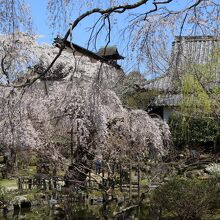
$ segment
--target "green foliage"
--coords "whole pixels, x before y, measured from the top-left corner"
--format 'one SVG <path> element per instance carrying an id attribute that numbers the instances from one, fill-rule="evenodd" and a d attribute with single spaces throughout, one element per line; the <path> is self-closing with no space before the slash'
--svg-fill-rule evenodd
<path id="1" fill-rule="evenodd" d="M 216 137 L 219 132 L 220 127 L 218 122 L 215 118 L 211 117 L 199 117 L 197 116 L 193 117 L 189 117 L 177 114 L 174 114 L 170 117 L 169 122 L 170 128 L 173 139 L 175 146 L 185 146 L 190 144 L 190 146 L 202 144 L 210 142 L 214 142 L 214 141 Z"/>
<path id="2" fill-rule="evenodd" d="M 1 152 L 4 148 L 5 150 L 5 148 L 4 144 L 0 143 L 0 150 Z"/>
<path id="3" fill-rule="evenodd" d="M 5 187 L 0 185 L 0 201 L 2 202 L 6 202 L 7 200 L 7 192 Z"/>
<path id="4" fill-rule="evenodd" d="M 16 188 L 17 186 L 16 180 L 14 179 L 3 179 L 5 180 L 0 180 L 0 187 L 7 188 L 5 189 L 10 188 L 13 187 L 11 188 Z"/>
<path id="5" fill-rule="evenodd" d="M 217 59 L 213 58 L 211 61 L 205 64 L 200 64 L 192 63 L 187 66 L 182 70 L 181 81 L 181 88 L 182 100 L 180 110 L 183 113 L 187 115 L 193 115 L 197 114 L 208 115 L 215 113 L 219 111 L 220 103 L 220 91 L 219 86 L 217 82 L 218 81 L 217 74 L 220 68 L 220 64 Z M 212 56 L 215 57 L 215 54 Z"/>
<path id="6" fill-rule="evenodd" d="M 29 165 L 32 166 L 36 166 L 38 162 L 38 160 L 39 160 L 37 155 L 33 153 L 33 154 L 30 155 L 30 160 Z"/>
<path id="7" fill-rule="evenodd" d="M 146 110 L 149 106 L 149 105 L 153 100 L 153 99 L 159 95 L 159 93 L 156 89 L 154 90 L 146 91 L 145 89 L 141 89 L 138 85 L 142 85 L 146 80 L 142 74 L 138 71 L 133 71 L 124 77 L 123 81 L 120 86 L 121 92 L 120 90 L 119 95 L 121 99 L 123 104 L 128 107 L 135 109 L 141 109 Z"/>
<path id="8" fill-rule="evenodd" d="M 195 76 L 190 74 L 185 74 L 182 78 L 182 93 L 183 97 L 181 105 L 181 111 L 189 115 L 196 112 L 198 113 L 203 112 L 201 113 L 207 114 L 211 113 L 211 100 L 206 90 L 204 90 L 203 86 Z"/>
<path id="9" fill-rule="evenodd" d="M 34 176 L 35 175 L 37 171 L 36 170 L 36 166 L 28 166 L 24 169 L 20 169 L 15 173 L 19 176 Z"/>
<path id="10" fill-rule="evenodd" d="M 204 64 L 191 63 L 183 68 L 180 80 L 180 91 L 178 91 L 182 94 L 182 98 L 178 112 L 181 114 L 172 116 L 169 121 L 175 144 L 178 146 L 181 145 L 196 145 L 209 142 L 214 142 L 215 139 L 219 132 L 219 124 L 218 122 L 220 114 L 220 90 L 219 86 L 217 82 L 217 73 L 220 65 L 216 56 L 217 53 L 214 52 L 212 58 L 210 56 L 210 61 Z"/>
<path id="11" fill-rule="evenodd" d="M 0 183 L 0 204 L 6 204 L 10 202 L 14 196 L 15 195 L 14 192 L 9 191 L 9 188 L 14 186 L 10 185 L 9 186 L 5 184 L 5 186 Z"/>
<path id="12" fill-rule="evenodd" d="M 150 103 L 154 100 L 155 96 L 156 98 L 159 94 L 159 92 L 155 90 L 146 91 L 140 90 L 133 90 L 135 91 L 130 91 L 123 95 L 122 100 L 123 104 L 126 106 L 130 107 L 134 109 L 141 109 L 145 110 L 149 107 Z"/>
<path id="13" fill-rule="evenodd" d="M 168 212 L 179 219 L 189 220 L 193 220 L 200 219 L 209 210 L 215 209 L 217 204 L 219 204 L 219 190 L 216 179 L 205 180 L 191 179 L 175 178 L 161 186 L 156 189 L 153 194 L 151 202 L 159 208 L 161 209 L 163 214 Z"/>

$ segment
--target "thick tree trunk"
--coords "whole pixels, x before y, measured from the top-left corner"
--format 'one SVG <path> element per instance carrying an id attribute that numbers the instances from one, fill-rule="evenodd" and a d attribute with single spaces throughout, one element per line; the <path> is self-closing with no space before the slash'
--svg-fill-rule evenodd
<path id="1" fill-rule="evenodd" d="M 8 175 L 13 173 L 15 168 L 16 158 L 16 153 L 15 149 L 11 148 L 10 149 L 10 155 L 8 155 L 6 162 L 5 177 L 6 178 L 8 178 Z"/>
<path id="2" fill-rule="evenodd" d="M 74 160 L 69 167 L 68 170 L 65 175 L 65 184 L 67 187 L 73 185 L 77 187 L 84 187 L 87 176 L 89 176 L 89 172 L 91 168 L 92 162 L 94 158 L 90 156 L 92 155 L 91 154 L 86 152 L 83 147 L 79 146 L 75 152 L 74 156 Z"/>

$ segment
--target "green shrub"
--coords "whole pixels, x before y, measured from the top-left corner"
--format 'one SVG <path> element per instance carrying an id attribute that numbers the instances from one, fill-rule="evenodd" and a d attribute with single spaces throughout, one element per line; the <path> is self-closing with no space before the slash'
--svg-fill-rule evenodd
<path id="1" fill-rule="evenodd" d="M 216 204 L 219 204 L 219 190 L 216 179 L 206 180 L 175 178 L 161 186 L 156 189 L 153 194 L 151 202 L 152 202 L 152 205 L 156 206 L 161 209 L 162 213 L 169 213 L 181 220 L 198 220 L 209 210 L 216 208 Z"/>
<path id="2" fill-rule="evenodd" d="M 30 157 L 30 161 L 29 165 L 32 166 L 36 166 L 38 162 L 39 159 L 37 155 L 33 153 L 32 153 Z"/>
<path id="3" fill-rule="evenodd" d="M 131 108 L 136 109 L 140 109 L 147 110 L 149 106 L 153 101 L 159 94 L 159 92 L 155 90 L 148 91 L 136 90 L 132 90 L 134 91 L 130 91 L 124 94 L 121 98 L 123 105 L 124 105 Z"/>
<path id="4" fill-rule="evenodd" d="M 214 144 L 215 139 L 219 132 L 219 124 L 214 118 L 210 117 L 187 117 L 176 114 L 174 114 L 170 117 L 169 122 L 169 124 L 171 132 L 175 146 L 184 146 L 188 145 L 192 146 L 204 144 L 204 145 L 211 142 Z"/>
<path id="5" fill-rule="evenodd" d="M 5 187 L 0 185 L 0 199 L 1 203 L 4 203 L 8 201 L 8 194 Z"/>

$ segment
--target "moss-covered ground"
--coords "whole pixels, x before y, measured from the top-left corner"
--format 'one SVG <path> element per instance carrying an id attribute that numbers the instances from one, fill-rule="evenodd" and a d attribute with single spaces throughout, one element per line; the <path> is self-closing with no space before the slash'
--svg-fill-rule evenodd
<path id="1" fill-rule="evenodd" d="M 0 181 L 0 185 L 1 187 L 5 187 L 6 189 L 15 188 L 13 189 L 17 188 L 17 183 L 15 179 L 3 179 L 1 180 Z"/>

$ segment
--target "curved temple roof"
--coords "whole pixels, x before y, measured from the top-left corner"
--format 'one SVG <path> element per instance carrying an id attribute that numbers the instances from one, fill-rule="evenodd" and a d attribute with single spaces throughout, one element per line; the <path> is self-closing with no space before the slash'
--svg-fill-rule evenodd
<path id="1" fill-rule="evenodd" d="M 116 47 L 112 46 L 114 47 L 106 47 L 100 48 L 98 52 L 97 51 L 97 55 L 102 56 L 100 57 L 110 58 L 118 60 L 120 59 L 124 59 L 124 57 L 120 55 Z"/>

